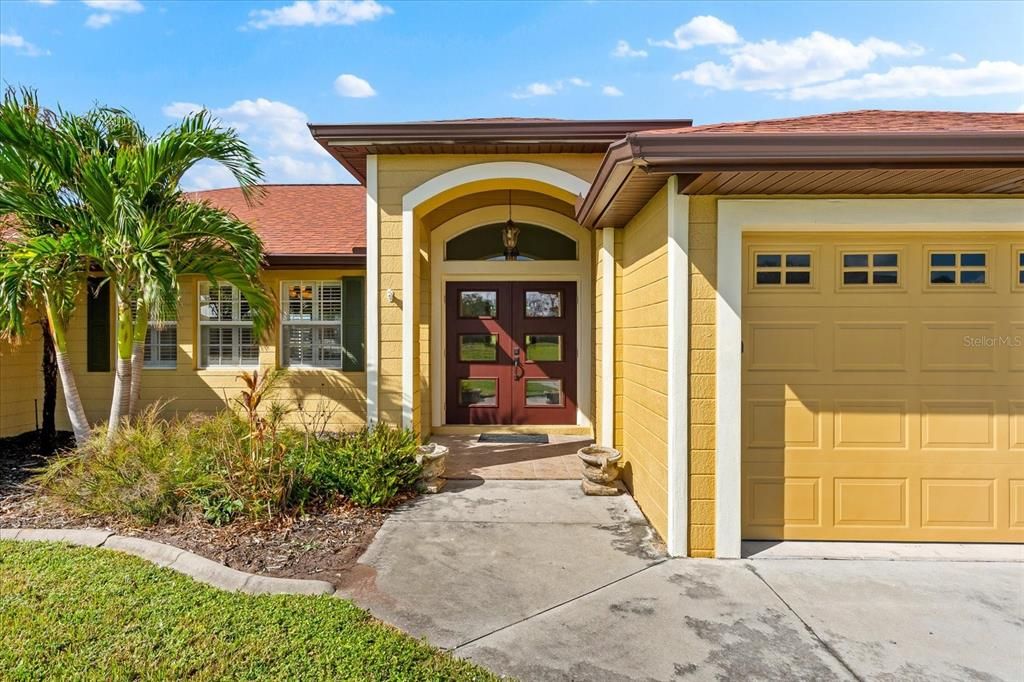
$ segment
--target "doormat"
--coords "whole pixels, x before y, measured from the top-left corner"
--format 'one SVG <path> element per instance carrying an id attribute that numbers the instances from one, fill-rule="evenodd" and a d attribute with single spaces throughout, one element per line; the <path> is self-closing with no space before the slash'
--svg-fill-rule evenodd
<path id="1" fill-rule="evenodd" d="M 529 444 L 549 444 L 549 437 L 545 434 L 495 433 L 482 433 L 478 439 L 479 443 Z"/>

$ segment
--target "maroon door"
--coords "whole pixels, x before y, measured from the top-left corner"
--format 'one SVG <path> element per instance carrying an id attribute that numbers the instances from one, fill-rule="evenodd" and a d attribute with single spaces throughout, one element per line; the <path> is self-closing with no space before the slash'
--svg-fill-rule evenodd
<path id="1" fill-rule="evenodd" d="M 446 358 L 446 423 L 451 424 L 576 424 L 576 285 L 568 282 L 459 282 L 447 284 L 446 291 L 447 353 Z"/>

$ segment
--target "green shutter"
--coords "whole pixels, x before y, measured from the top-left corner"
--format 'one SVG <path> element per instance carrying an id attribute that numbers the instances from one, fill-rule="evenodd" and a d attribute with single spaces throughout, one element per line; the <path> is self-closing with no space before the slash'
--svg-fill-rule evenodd
<path id="1" fill-rule="evenodd" d="M 342 339 L 343 347 L 342 370 L 347 371 L 365 371 L 365 339 L 366 335 L 365 324 L 366 320 L 365 311 L 366 298 L 365 293 L 365 277 L 343 277 Z"/>
<path id="2" fill-rule="evenodd" d="M 111 368 L 111 310 L 110 285 L 103 285 L 103 278 L 89 278 L 87 286 L 87 372 L 109 372 Z"/>

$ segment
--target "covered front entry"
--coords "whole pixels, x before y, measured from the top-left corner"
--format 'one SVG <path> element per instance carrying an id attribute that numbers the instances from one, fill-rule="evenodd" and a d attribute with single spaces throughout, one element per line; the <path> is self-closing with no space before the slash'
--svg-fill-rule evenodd
<path id="1" fill-rule="evenodd" d="M 446 423 L 451 424 L 536 425 L 569 424 L 575 423 L 577 410 L 577 344 L 576 321 L 577 290 L 575 282 L 518 281 L 514 282 L 448 282 L 445 294 L 446 336 Z"/>

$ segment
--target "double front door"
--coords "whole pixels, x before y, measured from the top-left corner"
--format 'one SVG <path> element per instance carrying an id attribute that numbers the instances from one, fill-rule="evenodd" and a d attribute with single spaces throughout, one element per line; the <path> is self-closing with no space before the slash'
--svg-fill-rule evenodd
<path id="1" fill-rule="evenodd" d="M 512 425 L 575 424 L 577 379 L 576 283 L 570 282 L 452 282 L 446 285 L 446 423 Z"/>

